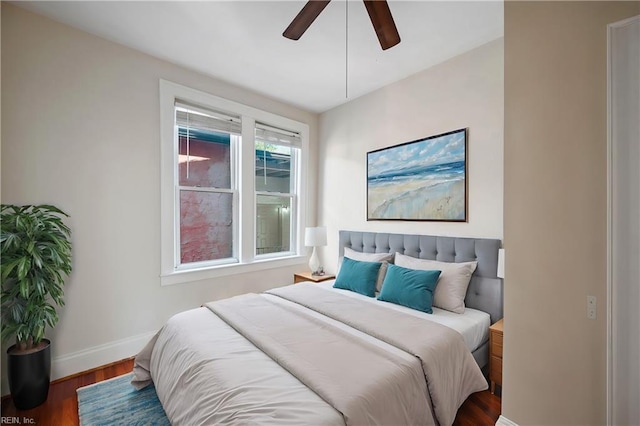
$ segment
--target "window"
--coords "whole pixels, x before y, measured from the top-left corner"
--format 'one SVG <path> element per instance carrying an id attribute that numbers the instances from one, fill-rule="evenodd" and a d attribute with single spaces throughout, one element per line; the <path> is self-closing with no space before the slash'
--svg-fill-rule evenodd
<path id="1" fill-rule="evenodd" d="M 234 162 L 236 148 L 241 141 L 241 121 L 239 117 L 226 115 L 212 110 L 201 108 L 175 100 L 175 122 L 178 154 L 176 159 L 178 168 L 177 185 L 177 227 L 179 244 L 176 251 L 178 268 L 187 266 L 237 262 L 237 253 L 234 246 L 234 235 L 236 235 L 238 193 L 235 160 Z"/>
<path id="2" fill-rule="evenodd" d="M 308 125 L 162 80 L 160 84 L 161 134 L 161 276 L 163 285 L 196 280 L 242 272 L 303 263 L 301 233 L 304 228 L 304 173 L 308 132 Z"/>
<path id="3" fill-rule="evenodd" d="M 291 178 L 297 175 L 300 146 L 300 136 L 296 133 L 262 124 L 256 123 L 255 135 L 256 155 L 255 168 L 256 214 L 256 255 L 262 255 L 290 252 L 292 246 L 291 237 L 296 234 L 291 230 L 296 226 L 294 220 L 297 206 L 296 197 L 297 189 L 296 180 Z"/>

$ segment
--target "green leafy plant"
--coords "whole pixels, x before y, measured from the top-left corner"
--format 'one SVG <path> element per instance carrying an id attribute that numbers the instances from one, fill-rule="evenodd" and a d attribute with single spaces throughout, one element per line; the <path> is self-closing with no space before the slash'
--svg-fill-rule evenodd
<path id="1" fill-rule="evenodd" d="M 58 320 L 56 306 L 64 306 L 63 293 L 64 278 L 70 274 L 72 269 L 70 231 L 63 221 L 68 215 L 54 206 L 47 205 L 31 206 L 2 205 L 0 209 L 0 229 L 1 258 L 0 275 L 2 279 L 1 302 L 2 329 L 1 334 L 2 340 L 7 341 L 15 334 L 18 351 L 35 348 L 44 337 L 46 326 L 54 327 Z"/>

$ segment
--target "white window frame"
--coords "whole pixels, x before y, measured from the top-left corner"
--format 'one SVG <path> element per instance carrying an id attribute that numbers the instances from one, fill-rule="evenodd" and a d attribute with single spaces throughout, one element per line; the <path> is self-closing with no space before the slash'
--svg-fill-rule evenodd
<path id="1" fill-rule="evenodd" d="M 160 118 L 161 202 L 160 208 L 161 224 L 161 285 L 168 285 L 201 280 L 228 275 L 302 264 L 306 262 L 303 243 L 307 184 L 305 172 L 308 168 L 308 151 L 309 129 L 308 125 L 300 122 L 161 79 L 159 84 L 160 104 Z M 179 247 L 179 232 L 176 217 L 178 211 L 176 186 L 178 170 L 174 107 L 176 99 L 211 109 L 235 114 L 241 116 L 242 124 L 242 140 L 236 152 L 238 159 L 237 183 L 238 201 L 234 206 L 237 210 L 238 231 L 234 233 L 234 253 L 238 262 L 221 264 L 180 264 L 176 254 Z M 301 137 L 300 164 L 296 178 L 298 183 L 297 204 L 295 215 L 291 248 L 291 253 L 275 257 L 256 256 L 255 149 L 255 125 L 256 121 L 299 133 Z"/>
<path id="2" fill-rule="evenodd" d="M 290 170 L 290 178 L 291 180 L 289 192 L 285 193 L 281 192 L 261 190 L 255 190 L 254 205 L 257 211 L 258 196 L 272 196 L 286 198 L 290 198 L 290 229 L 294 232 L 290 232 L 289 250 L 288 252 L 277 252 L 265 254 L 257 254 L 257 246 L 254 251 L 256 259 L 266 259 L 295 255 L 296 234 L 295 231 L 298 227 L 299 221 L 297 211 L 300 205 L 298 201 L 301 191 L 301 181 L 303 174 L 300 166 L 303 149 L 302 146 L 279 143 L 274 144 L 281 146 L 289 146 L 292 150 Z M 257 221 L 258 217 L 257 213 L 254 218 L 255 229 L 257 229 Z"/>
<path id="3" fill-rule="evenodd" d="M 238 263 L 238 248 L 236 243 L 239 230 L 239 212 L 238 203 L 239 199 L 238 174 L 237 166 L 238 162 L 238 151 L 240 143 L 240 137 L 233 132 L 230 136 L 230 188 L 210 187 L 197 187 L 180 185 L 179 181 L 178 172 L 179 168 L 176 163 L 174 170 L 176 174 L 174 178 L 175 197 L 174 210 L 175 231 L 176 235 L 174 245 L 175 267 L 176 271 L 186 271 L 220 265 Z M 219 194 L 224 193 L 232 195 L 232 252 L 230 257 L 219 259 L 206 260 L 197 262 L 181 263 L 181 238 L 179 222 L 180 212 L 180 195 L 182 191 L 218 193 Z M 174 162 L 177 158 L 178 152 L 178 130 L 174 120 L 173 137 L 174 143 L 173 147 L 174 151 Z M 174 103 L 174 118 L 175 116 L 175 107 L 178 102 L 181 106 L 194 109 L 198 111 L 199 109 L 188 106 L 180 101 Z M 202 113 L 207 114 L 216 112 L 200 108 Z"/>

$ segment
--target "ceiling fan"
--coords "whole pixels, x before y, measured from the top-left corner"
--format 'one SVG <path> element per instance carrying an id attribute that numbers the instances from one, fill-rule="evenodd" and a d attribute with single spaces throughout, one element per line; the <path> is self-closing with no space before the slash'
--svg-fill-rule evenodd
<path id="1" fill-rule="evenodd" d="M 386 0 L 363 0 L 373 26 L 375 30 L 382 49 L 386 50 L 398 44 L 401 40 Z M 294 19 L 284 32 L 282 36 L 294 40 L 298 40 L 310 26 L 329 3 L 332 0 L 309 0 Z"/>

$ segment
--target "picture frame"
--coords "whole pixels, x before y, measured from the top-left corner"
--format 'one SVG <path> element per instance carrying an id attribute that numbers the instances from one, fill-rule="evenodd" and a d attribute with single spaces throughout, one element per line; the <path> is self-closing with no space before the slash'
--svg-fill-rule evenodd
<path id="1" fill-rule="evenodd" d="M 468 170 L 467 151 L 469 128 L 463 128 L 368 152 L 367 157 L 367 220 L 437 221 L 444 222 L 468 222 Z"/>

